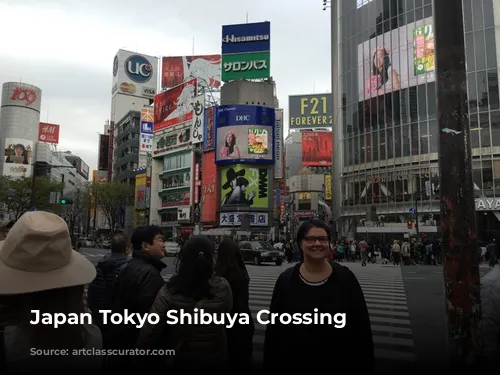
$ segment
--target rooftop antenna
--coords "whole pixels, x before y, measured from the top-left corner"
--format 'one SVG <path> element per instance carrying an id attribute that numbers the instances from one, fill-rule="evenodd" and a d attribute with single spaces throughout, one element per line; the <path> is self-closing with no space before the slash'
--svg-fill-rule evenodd
<path id="1" fill-rule="evenodd" d="M 248 11 L 246 11 L 246 23 L 248 23 L 248 15 L 249 15 Z"/>
<path id="2" fill-rule="evenodd" d="M 315 94 L 315 81 L 313 81 L 313 94 Z"/>
<path id="3" fill-rule="evenodd" d="M 192 56 L 194 56 L 195 46 L 195 39 L 193 36 L 192 43 Z"/>
<path id="4" fill-rule="evenodd" d="M 22 83 L 22 75 L 21 73 L 19 82 Z"/>

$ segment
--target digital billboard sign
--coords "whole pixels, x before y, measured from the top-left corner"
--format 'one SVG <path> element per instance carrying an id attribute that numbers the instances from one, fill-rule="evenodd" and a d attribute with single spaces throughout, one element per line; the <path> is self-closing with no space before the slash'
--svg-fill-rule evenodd
<path id="1" fill-rule="evenodd" d="M 257 23 L 251 23 L 228 25 L 222 26 L 222 54 L 235 54 L 253 52 L 261 52 L 270 50 L 270 22 L 261 22 Z"/>
<path id="2" fill-rule="evenodd" d="M 432 17 L 417 21 L 413 27 L 406 26 L 387 32 L 358 45 L 358 93 L 359 101 L 361 101 L 417 85 L 421 83 L 427 83 L 435 81 L 435 62 L 434 31 Z"/>
<path id="3" fill-rule="evenodd" d="M 333 98 L 331 93 L 325 93 L 323 94 L 301 95 L 295 95 L 289 96 L 289 129 L 295 129 L 299 128 L 332 127 L 333 125 Z"/>
<path id="4" fill-rule="evenodd" d="M 199 86 L 217 88 L 221 86 L 221 54 L 217 55 L 178 56 L 172 57 L 163 57 L 162 62 L 162 87 L 165 89 L 171 88 L 181 84 L 186 81 L 196 77 Z"/>
<path id="5" fill-rule="evenodd" d="M 235 206 L 241 206 L 252 209 L 268 209 L 272 200 L 270 197 L 270 187 L 272 183 L 272 177 L 270 174 L 270 169 L 266 167 L 256 167 L 245 165 L 236 165 L 227 167 L 220 168 L 221 208 L 225 208 L 234 209 Z"/>
<path id="6" fill-rule="evenodd" d="M 30 177 L 32 173 L 33 141 L 24 139 L 14 138 L 5 138 L 5 149 L 4 158 L 3 175 L 17 178 L 18 177 Z"/>
<path id="7" fill-rule="evenodd" d="M 310 132 L 306 131 L 302 133 L 302 165 L 307 166 L 332 166 L 332 156 L 333 152 L 332 145 L 332 132 Z"/>
<path id="8" fill-rule="evenodd" d="M 273 142 L 274 136 L 275 110 L 273 108 L 249 105 L 225 105 L 216 108 L 216 164 L 254 163 L 257 162 L 270 164 L 274 163 L 274 146 Z"/>

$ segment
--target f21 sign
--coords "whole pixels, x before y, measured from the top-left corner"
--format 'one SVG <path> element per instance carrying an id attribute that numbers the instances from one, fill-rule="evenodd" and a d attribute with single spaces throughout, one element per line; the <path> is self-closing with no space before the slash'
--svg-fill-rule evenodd
<path id="1" fill-rule="evenodd" d="M 197 144 L 202 143 L 204 139 L 204 122 L 205 98 L 204 93 L 195 97 L 193 101 L 193 114 L 192 137 L 192 143 Z"/>

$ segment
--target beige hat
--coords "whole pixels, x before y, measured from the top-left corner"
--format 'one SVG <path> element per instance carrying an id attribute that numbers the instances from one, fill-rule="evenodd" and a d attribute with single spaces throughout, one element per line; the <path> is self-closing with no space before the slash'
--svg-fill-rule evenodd
<path id="1" fill-rule="evenodd" d="M 17 221 L 9 232 L 4 241 L 0 242 L 0 295 L 14 295 L 87 284 L 93 281 L 96 275 L 95 267 L 84 256 L 73 250 L 68 226 L 62 218 L 54 214 L 41 211 L 27 212 Z"/>

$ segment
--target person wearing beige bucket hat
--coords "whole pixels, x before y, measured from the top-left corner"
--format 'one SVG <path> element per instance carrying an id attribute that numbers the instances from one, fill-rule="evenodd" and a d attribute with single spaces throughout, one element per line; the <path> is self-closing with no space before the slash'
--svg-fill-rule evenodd
<path id="1" fill-rule="evenodd" d="M 68 350 L 102 347 L 101 331 L 93 324 L 72 325 L 64 323 L 55 329 L 53 325 L 29 324 L 33 317 L 32 310 L 37 310 L 41 313 L 81 314 L 85 312 L 84 303 L 84 285 L 92 282 L 96 275 L 95 267 L 82 255 L 72 249 L 71 238 L 67 224 L 62 218 L 52 213 L 40 211 L 27 212 L 15 223 L 4 240 L 0 242 L 0 314 L 7 325 L 0 333 L 0 357 L 11 372 L 26 372 L 47 370 L 56 367 L 99 370 L 103 359 L 97 356 L 56 356 L 52 351 L 48 356 L 46 351 L 37 355 L 33 353 L 33 348 L 41 350 L 47 349 Z"/>

